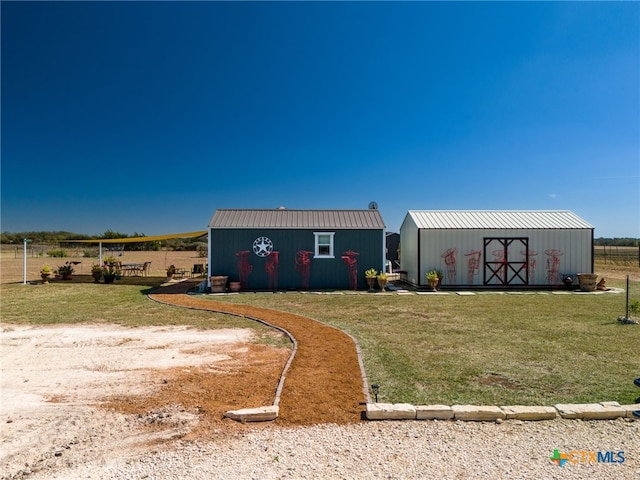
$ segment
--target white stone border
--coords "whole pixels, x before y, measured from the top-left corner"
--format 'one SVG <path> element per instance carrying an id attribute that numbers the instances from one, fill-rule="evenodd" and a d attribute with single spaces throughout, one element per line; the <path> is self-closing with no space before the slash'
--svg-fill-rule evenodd
<path id="1" fill-rule="evenodd" d="M 564 419 L 607 420 L 619 418 L 635 418 L 632 411 L 640 411 L 640 404 L 621 405 L 617 402 L 602 402 L 589 404 L 558 404 L 554 406 L 500 406 L 456 405 L 451 406 L 443 405 L 432 405 L 418 406 L 402 403 L 395 404 L 383 403 L 366 403 L 366 419 L 371 420 L 450 420 L 473 421 L 488 421 L 501 422 L 505 420 L 537 421 L 542 420 L 551 420 L 559 417 Z"/>

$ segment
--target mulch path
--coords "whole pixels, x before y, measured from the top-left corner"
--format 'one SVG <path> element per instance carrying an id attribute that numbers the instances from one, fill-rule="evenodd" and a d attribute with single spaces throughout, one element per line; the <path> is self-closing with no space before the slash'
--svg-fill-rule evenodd
<path id="1" fill-rule="evenodd" d="M 342 331 L 305 317 L 289 313 L 263 308 L 227 303 L 185 294 L 194 284 L 189 280 L 157 289 L 149 297 L 159 302 L 177 306 L 232 314 L 260 320 L 283 329 L 290 333 L 297 342 L 297 351 L 286 375 L 280 399 L 280 412 L 276 423 L 282 425 L 307 425 L 324 423 L 347 424 L 361 422 L 365 399 L 363 381 L 354 341 Z M 273 403 L 278 379 L 273 376 L 273 365 L 260 361 L 254 369 L 256 371 L 241 378 L 233 377 L 227 380 L 234 382 L 237 389 L 243 391 L 245 404 L 235 408 L 249 408 Z M 258 378 L 264 380 L 265 376 L 275 381 L 267 392 L 255 392 Z M 270 395 L 272 399 L 264 404 L 264 394 Z M 259 393 L 262 403 L 251 397 Z M 225 382 L 223 378 L 217 378 L 214 382 Z M 217 416 L 220 412 L 210 408 Z M 249 387 L 244 389 L 239 382 Z M 279 363 L 280 371 L 284 363 Z M 213 389 L 219 390 L 214 384 Z M 251 358 L 246 361 L 251 364 Z"/>

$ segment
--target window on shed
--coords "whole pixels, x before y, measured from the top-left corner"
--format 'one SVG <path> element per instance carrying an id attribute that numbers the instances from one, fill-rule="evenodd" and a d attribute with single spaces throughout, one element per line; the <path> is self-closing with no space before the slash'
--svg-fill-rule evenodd
<path id="1" fill-rule="evenodd" d="M 334 258 L 334 232 L 314 232 L 315 240 L 315 257 Z"/>

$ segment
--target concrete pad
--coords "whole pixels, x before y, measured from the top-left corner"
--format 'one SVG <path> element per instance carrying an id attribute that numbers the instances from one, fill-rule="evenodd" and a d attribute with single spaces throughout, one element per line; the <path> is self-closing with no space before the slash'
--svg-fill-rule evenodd
<path id="1" fill-rule="evenodd" d="M 274 405 L 270 406 L 266 406 L 254 408 L 249 408 L 225 412 L 224 416 L 243 423 L 248 422 L 272 421 L 277 418 L 279 411 L 279 407 Z"/>
<path id="2" fill-rule="evenodd" d="M 372 403 L 368 403 L 366 406 L 366 417 L 370 420 L 412 420 L 416 419 L 416 409 L 413 405 L 407 404 Z"/>
<path id="3" fill-rule="evenodd" d="M 528 420 L 544 420 L 553 419 L 558 416 L 558 412 L 554 407 L 548 406 L 502 406 L 501 408 L 505 413 L 507 419 Z"/>
<path id="4" fill-rule="evenodd" d="M 427 405 L 423 406 L 416 406 L 416 420 L 442 420 L 453 419 L 454 415 L 453 409 L 449 406 L 445 405 Z"/>
<path id="5" fill-rule="evenodd" d="M 454 413 L 454 417 L 456 420 L 471 421 L 495 421 L 499 419 L 503 420 L 506 416 L 505 412 L 497 406 L 487 406 L 465 405 L 454 405 L 452 408 Z"/>
<path id="6" fill-rule="evenodd" d="M 622 407 L 613 405 L 603 405 L 599 403 L 594 404 L 557 404 L 555 407 L 562 418 L 571 419 L 613 419 L 625 416 L 626 412 Z"/>

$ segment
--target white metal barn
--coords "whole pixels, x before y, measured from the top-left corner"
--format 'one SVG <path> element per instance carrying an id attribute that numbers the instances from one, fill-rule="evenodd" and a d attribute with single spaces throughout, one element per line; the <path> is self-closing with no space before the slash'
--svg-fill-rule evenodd
<path id="1" fill-rule="evenodd" d="M 442 286 L 449 287 L 545 287 L 561 285 L 564 279 L 569 276 L 576 282 L 576 273 L 593 273 L 593 226 L 570 211 L 442 211 L 412 210 L 407 213 L 400 230 L 400 263 L 409 283 L 419 286 L 427 285 L 426 273 L 432 270 L 442 271 Z"/>

